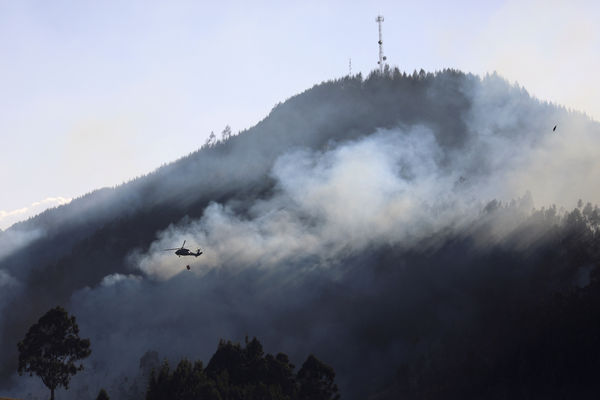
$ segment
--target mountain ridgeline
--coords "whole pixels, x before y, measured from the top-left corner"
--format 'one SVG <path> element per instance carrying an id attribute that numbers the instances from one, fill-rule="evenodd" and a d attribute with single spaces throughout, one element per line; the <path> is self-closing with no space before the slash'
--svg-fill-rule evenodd
<path id="1" fill-rule="evenodd" d="M 599 124 L 582 114 L 537 99 L 494 74 L 482 78 L 453 70 L 404 74 L 396 69 L 364 78 L 360 74 L 320 84 L 277 105 L 258 125 L 117 187 L 100 189 L 0 232 L 0 387 L 17 397 L 38 391 L 33 382 L 16 376 L 17 344 L 29 327 L 51 306 L 62 305 L 77 317 L 83 335 L 90 338 L 92 351 L 86 368 L 60 398 L 89 398 L 104 386 L 113 399 L 144 398 L 146 385 L 139 358 L 152 350 L 173 361 L 184 358 L 207 360 L 219 338 L 260 337 L 265 349 L 283 350 L 296 365 L 310 352 L 334 368 L 342 399 L 442 398 L 591 397 L 599 391 L 593 372 L 600 366 L 598 312 L 600 245 L 598 240 L 600 192 L 592 185 L 600 177 Z M 173 254 L 161 252 L 186 241 L 205 250 L 188 272 Z"/>

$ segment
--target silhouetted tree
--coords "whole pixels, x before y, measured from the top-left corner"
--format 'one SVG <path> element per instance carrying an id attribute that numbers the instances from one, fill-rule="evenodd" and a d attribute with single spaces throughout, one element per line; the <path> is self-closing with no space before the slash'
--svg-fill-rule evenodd
<path id="1" fill-rule="evenodd" d="M 334 382 L 335 374 L 333 368 L 323 363 L 311 354 L 304 363 L 297 375 L 297 379 L 299 384 L 299 399 L 304 400 L 334 400 L 339 399 L 338 388 Z"/>
<path id="2" fill-rule="evenodd" d="M 161 400 L 165 399 L 176 400 L 192 400 L 196 399 L 211 400 L 220 400 L 221 398 L 214 382 L 208 378 L 204 372 L 202 362 L 196 362 L 193 364 L 184 358 L 177 366 L 175 370 L 171 373 L 167 362 L 165 361 L 157 375 L 153 369 L 146 398 L 148 400 Z"/>
<path id="3" fill-rule="evenodd" d="M 222 136 L 222 140 L 225 141 L 229 139 L 232 135 L 231 127 L 228 125 L 226 125 L 221 134 Z"/>
<path id="4" fill-rule="evenodd" d="M 74 316 L 69 316 L 66 310 L 59 306 L 50 310 L 43 316 L 28 331 L 23 341 L 19 342 L 17 346 L 19 353 L 18 372 L 20 376 L 27 371 L 31 377 L 35 373 L 51 391 L 51 400 L 54 400 L 54 391 L 59 386 L 63 386 L 68 389 L 70 378 L 83 368 L 83 364 L 75 365 L 76 361 L 80 360 L 90 355 L 90 340 L 79 338 L 79 330 Z"/>
<path id="5" fill-rule="evenodd" d="M 255 337 L 250 341 L 246 337 L 245 346 L 229 341 L 220 341 L 217 349 L 204 371 L 201 362 L 192 363 L 184 358 L 172 374 L 166 361 L 158 372 L 153 371 L 148 390 L 146 400 L 159 400 L 167 398 L 177 400 L 207 399 L 222 400 L 296 400 L 300 399 L 327 400 L 335 400 L 339 398 L 337 386 L 334 382 L 335 373 L 332 368 L 324 364 L 311 355 L 296 378 L 294 371 L 294 365 L 290 363 L 288 356 L 282 353 L 276 355 L 264 354 L 262 345 Z"/>
<path id="6" fill-rule="evenodd" d="M 212 130 L 211 132 L 205 143 L 203 147 L 211 147 L 215 145 L 217 140 L 216 137 L 216 136 Z"/>
<path id="7" fill-rule="evenodd" d="M 266 369 L 265 380 L 268 385 L 280 385 L 282 395 L 291 398 L 295 398 L 297 391 L 294 370 L 294 365 L 290 363 L 287 355 L 283 353 L 279 353 L 274 357 L 270 354 L 265 355 Z"/>
<path id="8" fill-rule="evenodd" d="M 110 399 L 105 389 L 102 388 L 99 392 L 98 396 L 97 396 L 96 400 L 108 400 Z"/>
<path id="9" fill-rule="evenodd" d="M 166 359 L 158 370 L 154 369 L 152 370 L 146 396 L 146 400 L 159 400 L 163 399 L 168 398 L 169 394 L 171 390 L 170 383 L 170 368 L 167 360 Z"/>

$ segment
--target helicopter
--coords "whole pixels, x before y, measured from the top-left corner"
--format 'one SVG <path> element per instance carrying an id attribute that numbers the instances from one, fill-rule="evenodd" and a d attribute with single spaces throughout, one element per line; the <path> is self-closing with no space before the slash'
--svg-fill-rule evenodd
<path id="1" fill-rule="evenodd" d="M 179 248 L 164 249 L 163 251 L 169 251 L 176 250 L 175 253 L 178 257 L 185 256 L 193 256 L 197 257 L 204 253 L 198 249 L 195 253 L 184 247 L 186 242 L 186 240 L 185 239 L 181 247 Z"/>

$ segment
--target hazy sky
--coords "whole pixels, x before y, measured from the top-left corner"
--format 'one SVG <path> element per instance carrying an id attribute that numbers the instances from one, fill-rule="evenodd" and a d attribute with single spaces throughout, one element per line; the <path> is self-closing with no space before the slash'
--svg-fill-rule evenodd
<path id="1" fill-rule="evenodd" d="M 218 135 L 227 123 L 235 132 L 250 127 L 266 116 L 275 104 L 322 81 L 347 75 L 351 57 L 353 73 L 368 74 L 376 65 L 378 55 L 376 15 L 384 15 L 384 50 L 390 64 L 412 73 L 413 69 L 437 70 L 450 67 L 478 74 L 495 71 L 541 98 L 578 109 L 600 121 L 600 3 L 593 1 L 438 1 L 418 2 L 384 1 L 221 2 L 187 1 L 24 1 L 0 0 L 0 226 L 2 230 L 17 220 L 100 187 L 116 185 L 198 149 L 213 130 Z"/>

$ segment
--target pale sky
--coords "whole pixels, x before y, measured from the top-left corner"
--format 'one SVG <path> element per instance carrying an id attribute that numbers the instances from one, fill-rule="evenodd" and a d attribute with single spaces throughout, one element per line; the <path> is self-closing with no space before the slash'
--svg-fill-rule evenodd
<path id="1" fill-rule="evenodd" d="M 194 151 L 202 145 L 212 130 L 218 135 L 228 123 L 234 132 L 251 127 L 267 115 L 274 105 L 322 81 L 346 76 L 350 57 L 353 72 L 367 74 L 377 66 L 378 52 L 376 15 L 383 14 L 384 50 L 390 64 L 408 72 L 421 68 L 432 71 L 450 67 L 477 74 L 496 71 L 510 81 L 519 83 L 535 96 L 582 111 L 600 121 L 600 2 L 594 1 L 286 1 L 87 1 L 83 0 L 27 1 L 0 0 L 0 230 L 49 206 L 61 204 L 100 187 L 117 185 Z"/>

